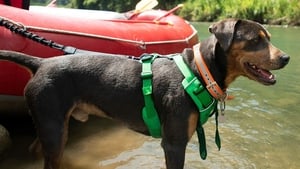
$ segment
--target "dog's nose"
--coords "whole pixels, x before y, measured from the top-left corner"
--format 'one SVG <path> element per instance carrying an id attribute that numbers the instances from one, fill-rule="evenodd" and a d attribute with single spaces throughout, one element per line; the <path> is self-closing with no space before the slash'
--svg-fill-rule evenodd
<path id="1" fill-rule="evenodd" d="M 289 63 L 290 57 L 288 55 L 284 54 L 285 55 L 280 56 L 280 60 L 283 66 Z"/>

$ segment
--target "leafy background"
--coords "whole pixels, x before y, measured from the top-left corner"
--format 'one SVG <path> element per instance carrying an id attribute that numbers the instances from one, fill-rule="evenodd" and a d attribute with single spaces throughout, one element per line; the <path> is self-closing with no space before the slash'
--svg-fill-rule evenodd
<path id="1" fill-rule="evenodd" d="M 210 22 L 225 18 L 232 17 L 237 18 L 254 20 L 265 24 L 288 25 L 296 25 L 300 26 L 300 1 L 298 0 L 225 0 L 158 0 L 159 4 L 156 8 L 168 10 L 174 7 L 178 4 L 182 3 L 184 6 L 177 14 L 190 21 L 206 21 Z M 57 3 L 60 6 L 83 9 L 105 10 L 121 12 L 125 12 L 134 9 L 139 0 L 58 0 Z M 40 5 L 44 5 L 50 2 L 49 0 L 31 0 L 31 4 Z"/>

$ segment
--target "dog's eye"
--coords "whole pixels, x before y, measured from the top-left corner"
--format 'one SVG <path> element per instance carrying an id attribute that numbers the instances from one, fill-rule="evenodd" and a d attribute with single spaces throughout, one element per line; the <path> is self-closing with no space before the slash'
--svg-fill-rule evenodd
<path id="1" fill-rule="evenodd" d="M 267 47 L 268 43 L 266 43 L 266 41 L 261 38 L 263 37 L 259 37 L 260 36 L 250 39 L 247 40 L 247 44 L 244 46 L 244 50 L 249 51 L 257 51 L 263 49 Z"/>
<path id="2" fill-rule="evenodd" d="M 255 44 L 259 43 L 260 39 L 259 35 L 258 37 L 252 39 L 249 41 L 253 44 Z"/>

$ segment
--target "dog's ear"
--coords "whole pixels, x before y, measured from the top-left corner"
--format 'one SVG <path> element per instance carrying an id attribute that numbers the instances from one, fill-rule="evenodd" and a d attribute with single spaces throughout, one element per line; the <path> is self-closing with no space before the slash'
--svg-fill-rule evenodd
<path id="1" fill-rule="evenodd" d="M 223 49 L 225 51 L 227 51 L 231 45 L 235 31 L 235 30 L 237 23 L 241 20 L 233 19 L 226 19 L 228 20 L 223 20 L 212 25 L 209 28 L 210 33 L 214 34 L 220 45 Z"/>

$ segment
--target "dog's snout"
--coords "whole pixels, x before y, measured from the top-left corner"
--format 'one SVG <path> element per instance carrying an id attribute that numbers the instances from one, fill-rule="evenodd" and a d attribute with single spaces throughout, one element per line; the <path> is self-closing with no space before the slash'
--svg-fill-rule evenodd
<path id="1" fill-rule="evenodd" d="M 285 55 L 281 55 L 280 58 L 281 63 L 283 66 L 289 63 L 290 57 L 289 55 L 283 54 Z"/>

